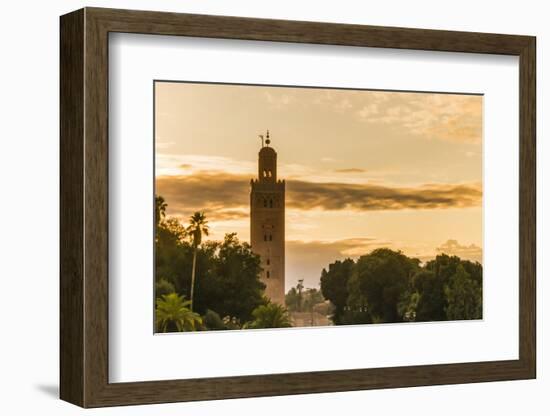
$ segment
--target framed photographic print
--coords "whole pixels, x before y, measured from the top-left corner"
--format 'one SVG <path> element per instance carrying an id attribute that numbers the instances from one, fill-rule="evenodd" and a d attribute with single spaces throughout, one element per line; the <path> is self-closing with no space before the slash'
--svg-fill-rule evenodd
<path id="1" fill-rule="evenodd" d="M 61 16 L 61 399 L 85 407 L 155 403 L 523 379 L 536 377 L 535 278 L 535 37 L 90 8 Z"/>

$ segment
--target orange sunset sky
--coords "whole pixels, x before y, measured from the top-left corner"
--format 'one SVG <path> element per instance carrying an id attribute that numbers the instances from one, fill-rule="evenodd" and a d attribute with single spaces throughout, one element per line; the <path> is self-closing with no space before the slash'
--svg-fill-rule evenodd
<path id="1" fill-rule="evenodd" d="M 304 278 L 306 287 L 318 287 L 321 270 L 336 259 L 355 258 L 381 246 L 402 250 L 405 254 L 427 260 L 442 252 L 482 262 L 482 96 L 472 95 L 390 92 L 329 89 L 155 82 L 155 101 L 156 193 L 164 197 L 168 205 L 167 214 L 185 222 L 194 211 L 205 211 L 211 230 L 208 239 L 221 240 L 226 232 L 236 232 L 240 240 L 249 241 L 249 201 L 250 179 L 257 175 L 257 158 L 261 143 L 258 135 L 270 130 L 272 145 L 278 153 L 278 177 L 286 180 L 286 290 Z"/>

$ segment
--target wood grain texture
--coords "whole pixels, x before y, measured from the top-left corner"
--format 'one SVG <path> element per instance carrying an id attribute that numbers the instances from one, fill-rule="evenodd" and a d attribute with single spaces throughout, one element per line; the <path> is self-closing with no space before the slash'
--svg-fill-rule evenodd
<path id="1" fill-rule="evenodd" d="M 82 354 L 84 347 L 84 323 L 83 306 L 84 302 L 83 273 L 84 238 L 83 219 L 84 215 L 83 206 L 84 190 L 83 181 L 84 163 L 83 150 L 84 128 L 84 12 L 80 10 L 61 19 L 60 26 L 60 181 L 60 398 L 82 406 L 84 404 L 83 379 L 85 368 Z"/>
<path id="2" fill-rule="evenodd" d="M 535 167 L 535 37 L 351 25 L 105 9 L 87 8 L 61 17 L 61 398 L 84 407 L 91 407 L 341 391 L 534 378 L 536 374 L 535 291 L 535 226 L 536 222 Z M 520 56 L 520 268 L 519 273 L 520 297 L 519 360 L 318 372 L 128 383 L 108 383 L 108 49 L 108 32 L 118 32 L 305 43 L 513 55 Z"/>
<path id="3" fill-rule="evenodd" d="M 534 37 L 523 50 L 520 55 L 520 101 L 519 105 L 520 123 L 520 141 L 519 145 L 520 159 L 520 169 L 519 194 L 520 198 L 519 215 L 519 234 L 520 242 L 519 246 L 520 310 L 519 328 L 520 342 L 520 359 L 528 369 L 532 378 L 536 378 L 536 41 Z"/>
<path id="4" fill-rule="evenodd" d="M 97 401 L 108 379 L 108 213 L 108 32 L 102 29 L 98 20 L 85 9 L 85 42 L 86 48 L 84 54 L 86 65 L 84 69 L 85 89 L 85 100 L 84 157 L 85 161 L 84 184 L 85 188 L 84 205 L 85 216 L 84 221 L 85 245 L 84 267 L 85 313 L 84 331 L 86 336 L 84 354 L 84 358 L 86 366 L 84 391 L 86 408 Z"/>

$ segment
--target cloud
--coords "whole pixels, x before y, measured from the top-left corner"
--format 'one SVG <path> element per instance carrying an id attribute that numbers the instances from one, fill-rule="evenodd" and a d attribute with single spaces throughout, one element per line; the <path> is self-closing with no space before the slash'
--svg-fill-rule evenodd
<path id="1" fill-rule="evenodd" d="M 264 94 L 268 105 L 277 110 L 283 109 L 290 110 L 297 108 L 315 108 L 342 114 L 352 114 L 358 121 L 374 124 L 384 124 L 403 132 L 403 128 L 409 133 L 426 139 L 479 144 L 482 138 L 482 97 L 478 95 L 442 93 L 426 93 L 383 91 L 319 90 L 315 89 L 296 91 L 282 88 L 266 90 Z"/>
<path id="2" fill-rule="evenodd" d="M 328 210 L 340 210 L 347 209 L 364 211 L 369 210 L 429 209 L 460 208 L 478 206 L 481 202 L 482 193 L 480 184 L 429 184 L 416 187 L 395 187 L 372 184 L 322 183 L 307 182 L 295 180 L 288 182 L 287 187 L 289 198 L 287 198 L 287 206 L 299 209 L 311 209 L 316 208 Z"/>
<path id="3" fill-rule="evenodd" d="M 334 255 L 334 259 L 344 258 L 348 257 L 355 258 L 368 253 L 377 248 L 384 247 L 393 247 L 392 243 L 388 241 L 384 241 L 371 237 L 359 237 L 355 238 L 351 238 L 329 241 L 316 240 L 312 241 L 306 241 L 292 240 L 286 242 L 288 249 L 299 253 L 306 249 L 320 256 L 322 253 Z"/>
<path id="4" fill-rule="evenodd" d="M 461 245 L 455 240 L 449 240 L 436 249 L 425 247 L 421 245 L 408 245 L 404 242 L 392 241 L 386 241 L 370 237 L 364 238 L 351 238 L 332 241 L 286 241 L 286 258 L 287 268 L 286 281 L 287 287 L 295 286 L 298 279 L 304 279 L 305 287 L 318 287 L 322 269 L 327 268 L 330 263 L 348 258 L 356 259 L 361 256 L 383 247 L 402 251 L 406 256 L 418 258 L 424 262 L 434 259 L 437 254 L 445 253 L 451 255 L 456 255 L 463 259 L 482 262 L 482 249 L 474 244 L 467 246 Z"/>
<path id="5" fill-rule="evenodd" d="M 287 107 L 296 101 L 296 98 L 292 91 L 288 89 L 271 89 L 264 92 L 264 96 L 270 106 L 275 109 L 279 110 Z"/>
<path id="6" fill-rule="evenodd" d="M 244 216 L 242 209 L 247 206 L 249 191 L 250 176 L 246 175 L 230 174 L 204 171 L 196 174 L 173 176 L 161 176 L 156 178 L 156 194 L 164 197 L 168 204 L 168 211 L 170 215 L 187 216 L 198 210 L 206 211 L 211 219 L 223 220 L 238 219 Z"/>
<path id="7" fill-rule="evenodd" d="M 467 260 L 477 261 L 481 263 L 482 259 L 482 248 L 474 244 L 466 245 L 461 245 L 457 240 L 449 239 L 444 243 L 440 246 L 436 248 L 436 251 L 441 254 L 455 255 L 463 259 L 469 259 Z"/>
<path id="8" fill-rule="evenodd" d="M 481 203 L 482 192 L 480 184 L 430 184 L 414 187 L 398 187 L 375 184 L 362 184 L 311 182 L 300 180 L 290 180 L 286 186 L 286 207 L 291 209 L 306 210 L 316 209 L 325 210 L 355 210 L 359 211 L 382 210 L 463 208 L 477 206 Z M 196 210 L 207 210 L 216 215 L 223 215 L 230 218 L 232 209 L 246 209 L 249 204 L 250 182 L 251 176 L 246 174 L 230 174 L 217 171 L 202 171 L 189 175 L 158 176 L 156 180 L 156 193 L 163 196 L 167 202 L 172 215 L 192 212 Z M 242 214 L 233 213 L 237 219 Z"/>
<path id="9" fill-rule="evenodd" d="M 346 258 L 356 258 L 371 251 L 376 248 L 388 245 L 376 239 L 368 238 L 354 238 L 331 241 L 287 241 L 285 254 L 286 258 L 286 284 L 288 288 L 297 284 L 298 279 L 304 279 L 304 283 L 306 287 L 318 287 L 320 275 L 323 268 L 327 268 L 329 264 L 337 260 L 342 260 Z"/>
<path id="10" fill-rule="evenodd" d="M 409 93 L 393 94 L 390 101 L 387 95 L 380 95 L 374 94 L 369 97 L 369 102 L 362 107 L 356 114 L 360 120 L 368 123 L 389 124 L 407 129 L 410 133 L 432 139 L 465 143 L 480 143 L 482 138 L 482 97 L 469 95 L 417 93 L 413 95 Z"/>
<path id="11" fill-rule="evenodd" d="M 346 168 L 344 169 L 338 169 L 334 170 L 334 172 L 339 173 L 362 173 L 366 172 L 366 170 L 358 168 Z"/>
<path id="12" fill-rule="evenodd" d="M 205 171 L 220 171 L 221 166 L 225 172 L 235 174 L 244 174 L 253 175 L 257 170 L 257 162 L 251 161 L 240 160 L 227 157 L 195 154 L 180 154 L 174 153 L 172 154 L 157 152 L 155 156 L 155 169 L 157 177 L 172 175 L 176 176 L 184 174 L 187 175 Z"/>
<path id="13" fill-rule="evenodd" d="M 370 104 L 363 106 L 358 112 L 359 117 L 363 119 L 365 119 L 371 121 L 375 120 L 375 116 L 379 116 L 380 112 L 378 104 L 374 103 L 370 103 Z"/>
<path id="14" fill-rule="evenodd" d="M 346 112 L 353 108 L 353 104 L 352 103 L 349 99 L 345 98 L 335 103 L 334 104 L 334 108 L 337 112 L 342 113 Z"/>

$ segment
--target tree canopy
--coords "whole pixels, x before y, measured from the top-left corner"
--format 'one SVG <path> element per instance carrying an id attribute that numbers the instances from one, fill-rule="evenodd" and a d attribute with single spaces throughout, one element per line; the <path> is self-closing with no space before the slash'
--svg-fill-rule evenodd
<path id="1" fill-rule="evenodd" d="M 245 326 L 250 329 L 265 328 L 283 328 L 292 326 L 291 319 L 287 309 L 280 305 L 272 303 L 267 303 L 267 304 L 259 306 L 253 313 L 254 320 Z"/>
<path id="2" fill-rule="evenodd" d="M 193 299 L 193 311 L 203 315 L 209 310 L 228 322 L 232 322 L 237 326 L 253 319 L 252 312 L 259 306 L 265 304 L 264 293 L 265 286 L 260 280 L 261 269 L 259 256 L 253 253 L 249 244 L 240 242 L 235 234 L 227 234 L 223 241 L 201 241 L 196 230 L 200 228 L 202 237 L 208 232 L 206 216 L 202 213 L 195 214 L 190 220 L 190 224 L 187 228 L 177 220 L 166 216 L 167 205 L 162 197 L 156 197 L 156 208 L 157 229 L 155 243 L 155 284 L 156 296 L 166 295 L 172 292 L 190 299 L 193 269 L 193 257 L 196 253 L 195 273 L 196 277 Z M 213 315 L 209 315 L 209 322 L 214 322 Z"/>
<path id="3" fill-rule="evenodd" d="M 331 301 L 335 308 L 332 319 L 335 324 L 341 324 L 343 321 L 343 316 L 347 306 L 348 296 L 349 298 L 348 286 L 351 276 L 355 268 L 355 262 L 351 259 L 347 259 L 343 261 L 338 260 L 328 266 L 328 270 L 326 269 L 322 270 L 320 279 L 322 296 Z"/>
<path id="4" fill-rule="evenodd" d="M 170 332 L 195 331 L 201 328 L 202 324 L 202 317 L 196 313 L 192 312 L 189 308 L 190 301 L 185 301 L 183 296 L 180 296 L 175 293 L 171 293 L 157 298 L 156 303 L 156 314 L 155 319 L 158 332 Z"/>
<path id="5" fill-rule="evenodd" d="M 207 217 L 199 211 L 191 217 L 187 226 L 166 214 L 168 205 L 160 195 L 155 203 L 155 275 L 156 325 L 159 332 L 284 327 L 293 325 L 290 313 L 317 312 L 329 317 L 335 325 L 416 321 L 430 321 L 482 319 L 482 265 L 442 253 L 424 264 L 417 259 L 387 248 L 376 249 L 354 260 L 349 258 L 335 261 L 322 270 L 320 276 L 320 289 L 305 288 L 302 281 L 288 291 L 285 298 L 286 307 L 271 303 L 264 295 L 265 287 L 260 278 L 262 270 L 259 256 L 254 254 L 249 243 L 239 241 L 235 233 L 226 234 L 223 241 L 203 241 L 202 236 L 208 234 Z"/>
<path id="6" fill-rule="evenodd" d="M 442 254 L 422 266 L 418 259 L 409 257 L 398 251 L 382 248 L 360 257 L 356 262 L 350 259 L 334 262 L 321 272 L 321 292 L 336 307 L 331 319 L 335 325 L 368 323 L 382 323 L 412 321 L 432 321 L 474 319 L 482 319 L 482 267 L 479 263 L 460 259 L 459 257 Z"/>

